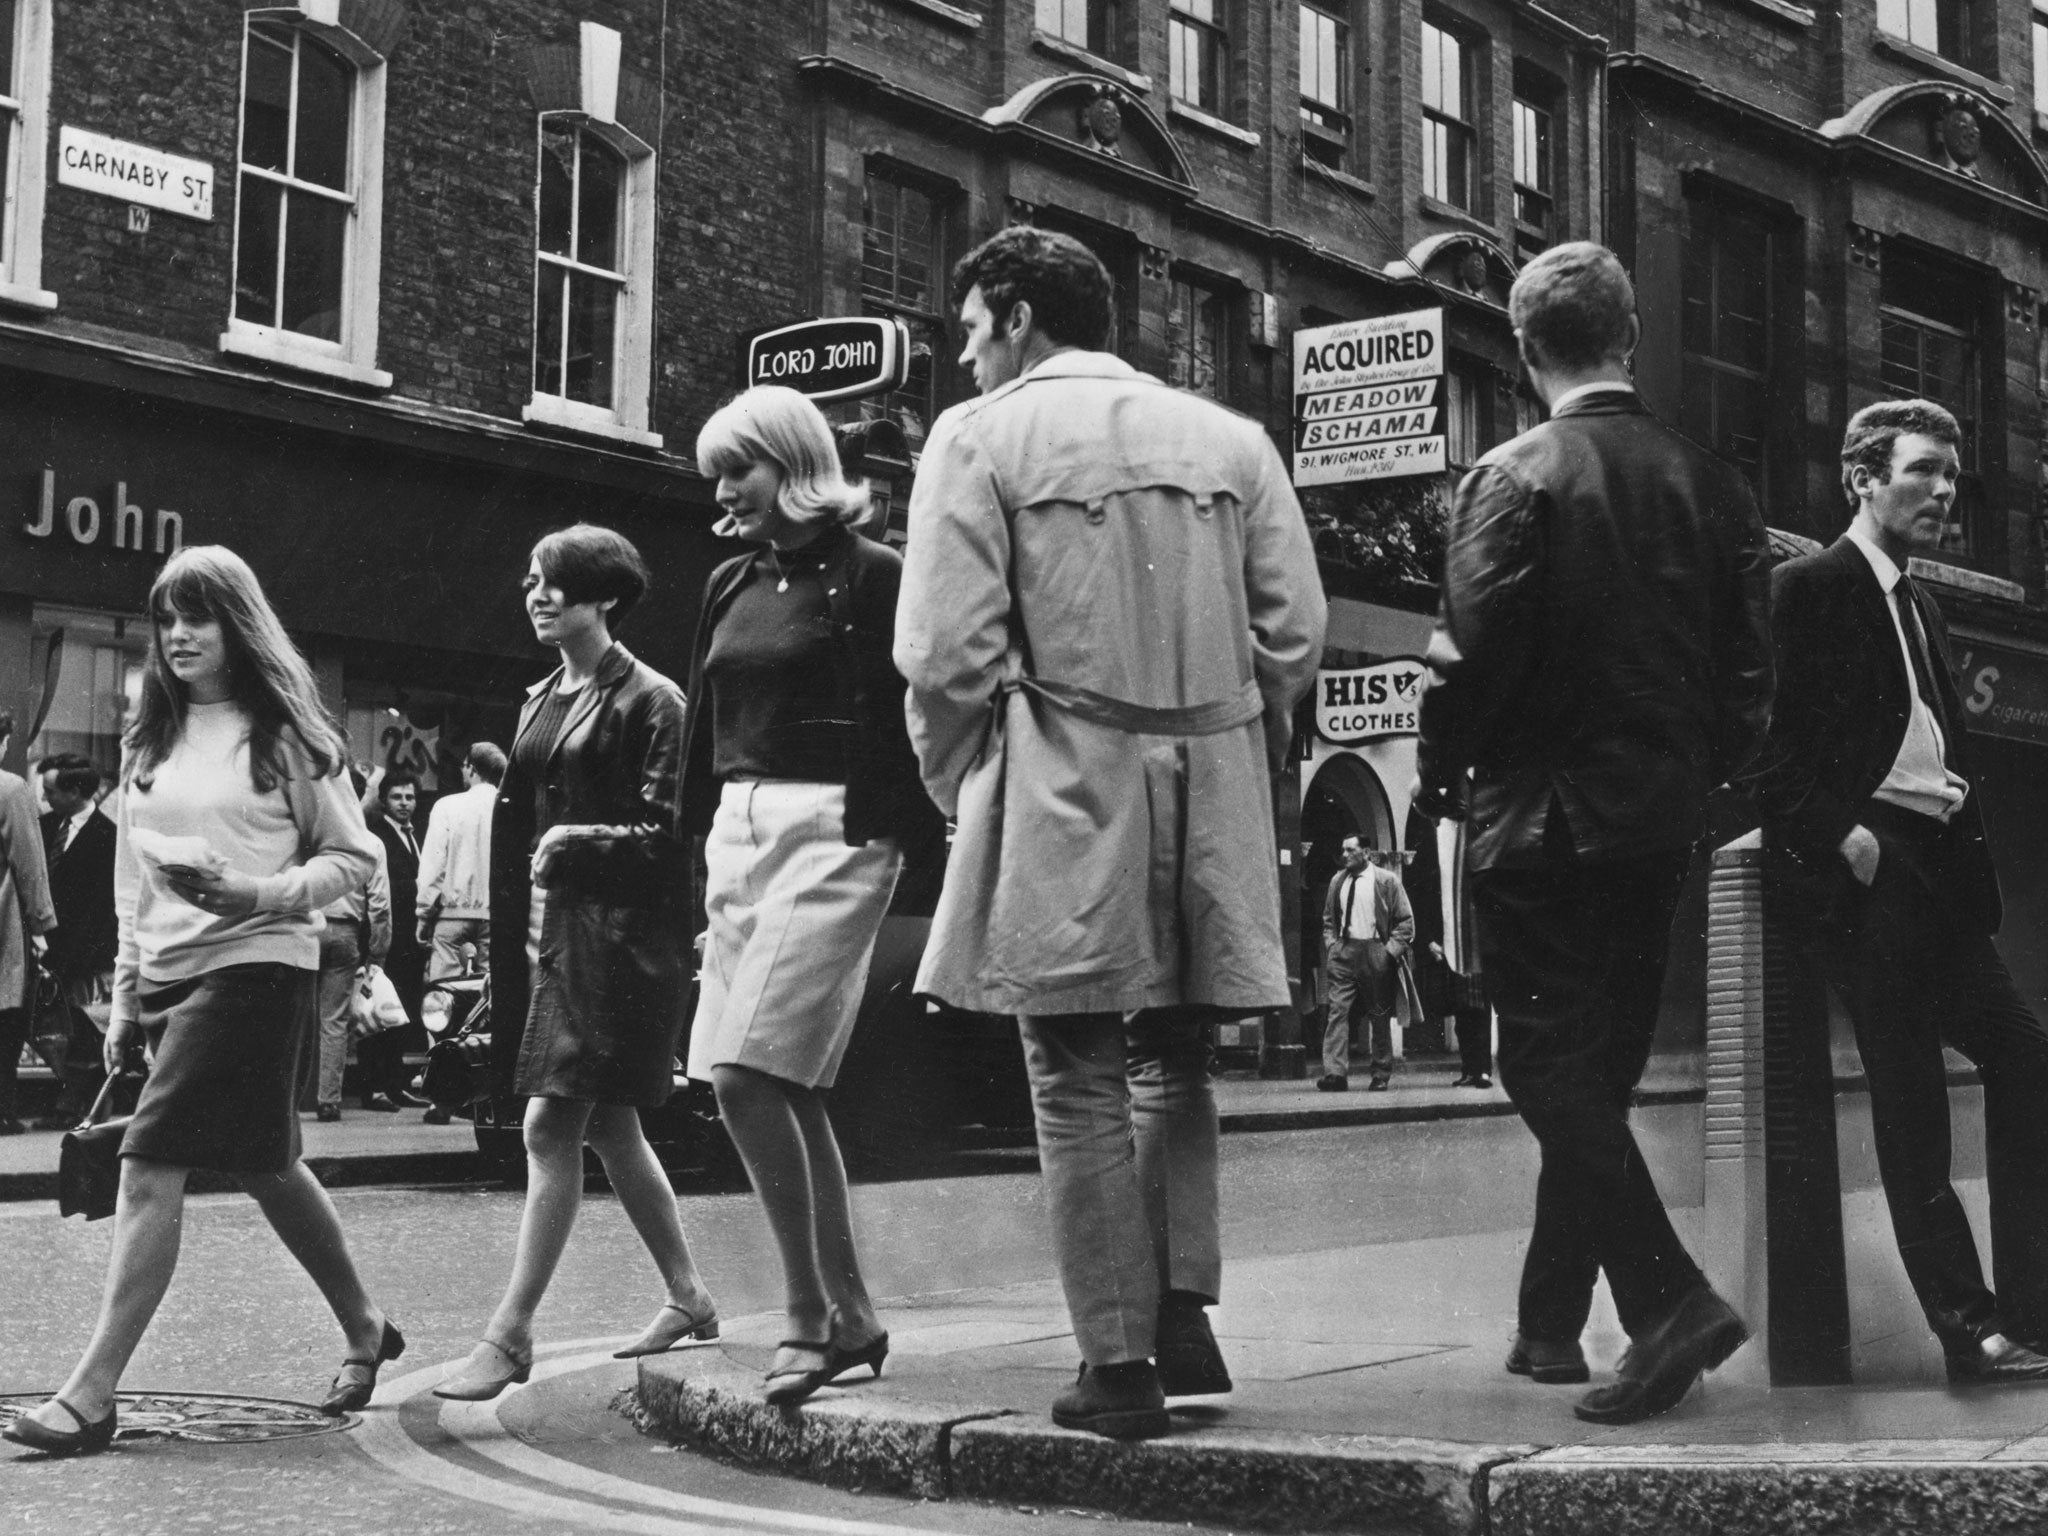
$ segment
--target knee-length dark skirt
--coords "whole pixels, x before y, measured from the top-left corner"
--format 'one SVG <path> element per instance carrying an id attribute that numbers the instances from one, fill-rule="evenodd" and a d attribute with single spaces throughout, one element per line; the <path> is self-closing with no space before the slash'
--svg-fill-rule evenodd
<path id="1" fill-rule="evenodd" d="M 304 1064 L 318 1029 L 317 972 L 279 963 L 226 966 L 183 981 L 146 988 L 139 994 L 140 1022 L 154 1044 L 155 1061 L 122 1144 L 121 1153 L 179 1166 L 239 1173 L 283 1173 L 302 1155 L 296 1103 Z"/>

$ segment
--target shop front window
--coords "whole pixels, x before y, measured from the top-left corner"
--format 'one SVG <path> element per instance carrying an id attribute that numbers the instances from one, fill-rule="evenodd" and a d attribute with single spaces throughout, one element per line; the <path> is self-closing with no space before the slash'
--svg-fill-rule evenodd
<path id="1" fill-rule="evenodd" d="M 59 754 L 83 755 L 111 779 L 119 770 L 122 735 L 138 704 L 150 633 L 145 618 L 38 605 L 33 615 L 30 676 L 34 681 L 34 709 L 41 721 L 26 749 L 30 763 Z"/>

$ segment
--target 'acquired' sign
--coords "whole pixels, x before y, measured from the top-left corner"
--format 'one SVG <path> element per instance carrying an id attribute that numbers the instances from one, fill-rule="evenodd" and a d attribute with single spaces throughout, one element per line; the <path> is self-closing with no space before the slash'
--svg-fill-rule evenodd
<path id="1" fill-rule="evenodd" d="M 1327 670 L 1317 673 L 1315 705 L 1317 735 L 1336 745 L 1354 745 L 1384 737 L 1419 734 L 1418 713 L 1426 667 L 1418 657 L 1401 657 L 1361 669 Z"/>
<path id="2" fill-rule="evenodd" d="M 213 218 L 213 168 L 209 163 L 110 138 L 103 135 L 66 125 L 59 130 L 58 183 L 207 222 Z"/>
<path id="3" fill-rule="evenodd" d="M 1293 479 L 1298 486 L 1349 482 L 1439 472 L 1445 468 L 1445 439 L 1442 433 L 1443 310 L 1435 308 L 1295 332 L 1296 430 Z"/>

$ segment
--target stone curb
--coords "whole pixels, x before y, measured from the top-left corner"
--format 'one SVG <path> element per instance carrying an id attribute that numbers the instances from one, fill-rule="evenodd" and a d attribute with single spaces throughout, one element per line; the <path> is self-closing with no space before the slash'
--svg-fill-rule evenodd
<path id="1" fill-rule="evenodd" d="M 1477 1536 L 1487 1530 L 1487 1476 L 1502 1463 L 1537 1453 L 1537 1446 L 1494 1447 L 1419 1440 L 1304 1435 L 1197 1427 L 1154 1442 L 1118 1443 L 994 1406 L 939 1407 L 898 1400 L 881 1402 L 829 1392 L 797 1408 L 778 1408 L 760 1401 L 758 1375 L 733 1364 L 721 1351 L 693 1351 L 641 1360 L 633 1415 L 643 1432 L 775 1471 L 841 1486 L 1030 1505 L 1073 1505 L 1154 1519 L 1188 1519 L 1287 1530 L 1402 1530 L 1441 1536 Z"/>

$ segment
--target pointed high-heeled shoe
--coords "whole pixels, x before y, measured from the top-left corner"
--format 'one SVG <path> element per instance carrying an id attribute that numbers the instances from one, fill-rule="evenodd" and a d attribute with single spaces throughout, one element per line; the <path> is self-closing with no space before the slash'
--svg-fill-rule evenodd
<path id="1" fill-rule="evenodd" d="M 527 1383 L 531 1374 L 532 1358 L 530 1353 L 523 1359 L 496 1341 L 487 1338 L 479 1342 L 498 1352 L 505 1363 L 505 1368 L 494 1369 L 472 1359 L 463 1370 L 432 1389 L 434 1395 L 445 1400 L 460 1401 L 484 1401 L 494 1399 L 510 1386 Z"/>
<path id="2" fill-rule="evenodd" d="M 780 1406 L 796 1404 L 809 1397 L 827 1383 L 826 1365 L 829 1361 L 831 1345 L 829 1340 L 784 1339 L 779 1342 L 779 1349 L 813 1351 L 821 1355 L 821 1364 L 816 1368 L 771 1370 L 765 1375 L 763 1395 L 766 1402 Z"/>
<path id="3" fill-rule="evenodd" d="M 615 1359 L 635 1358 L 668 1352 L 684 1342 L 708 1342 L 719 1338 L 720 1327 L 715 1308 L 700 1316 L 670 1301 L 664 1304 L 653 1325 L 637 1340 L 613 1354 Z"/>
<path id="4" fill-rule="evenodd" d="M 373 1359 L 367 1361 L 352 1359 L 345 1360 L 331 1383 L 329 1393 L 320 1405 L 320 1412 L 332 1416 L 339 1416 L 365 1408 L 373 1397 L 380 1365 L 399 1357 L 404 1352 L 406 1342 L 401 1332 L 386 1318 L 377 1351 Z"/>
<path id="5" fill-rule="evenodd" d="M 871 1379 L 879 1379 L 890 1347 L 889 1333 L 884 1330 L 862 1345 L 851 1347 L 843 1346 L 836 1337 L 826 1346 L 823 1379 L 828 1385 L 848 1371 L 864 1365 L 871 1369 Z"/>
<path id="6" fill-rule="evenodd" d="M 79 1428 L 69 1431 L 48 1428 L 23 1414 L 19 1416 L 0 1433 L 7 1440 L 55 1457 L 96 1454 L 109 1448 L 117 1431 L 117 1407 L 110 1406 L 105 1418 L 90 1423 L 69 1403 L 59 1396 L 51 1400 L 75 1421 Z"/>

